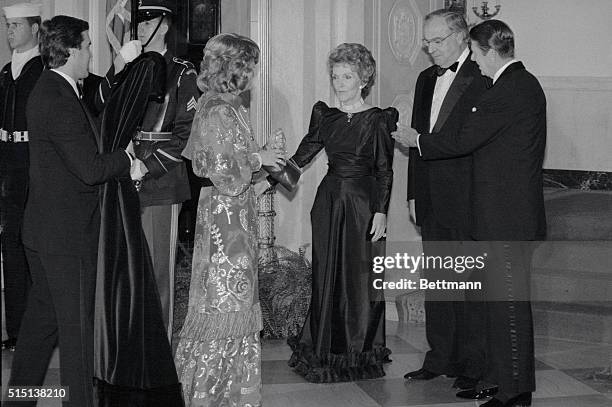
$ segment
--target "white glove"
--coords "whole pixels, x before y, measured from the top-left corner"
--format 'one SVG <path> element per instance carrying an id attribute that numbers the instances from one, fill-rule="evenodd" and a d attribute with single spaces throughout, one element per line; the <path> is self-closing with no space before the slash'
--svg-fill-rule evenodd
<path id="1" fill-rule="evenodd" d="M 125 63 L 131 62 L 135 59 L 141 54 L 142 50 L 142 45 L 141 41 L 137 40 L 129 41 L 122 46 L 119 52 Z"/>
<path id="2" fill-rule="evenodd" d="M 141 180 L 148 171 L 147 167 L 145 165 L 142 161 L 137 158 L 134 158 L 130 170 L 130 175 L 132 180 Z"/>

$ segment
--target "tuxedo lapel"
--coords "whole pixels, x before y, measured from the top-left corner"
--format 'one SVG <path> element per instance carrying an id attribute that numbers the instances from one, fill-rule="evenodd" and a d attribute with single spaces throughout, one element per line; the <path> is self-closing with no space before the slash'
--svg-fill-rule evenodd
<path id="1" fill-rule="evenodd" d="M 90 126 L 92 135 L 96 144 L 100 149 L 100 139 L 98 130 L 96 125 L 87 108 L 84 103 L 75 92 L 75 91 L 68 81 L 55 72 L 49 70 L 49 74 L 58 85 L 60 87 L 62 95 L 67 98 L 74 100 L 78 103 L 82 110 Z"/>
<path id="2" fill-rule="evenodd" d="M 101 141 L 102 141 L 99 133 L 98 128 L 87 107 L 81 98 L 77 98 L 89 123 L 95 140 L 98 147 L 98 151 L 102 153 L 102 145 Z"/>
<path id="3" fill-rule="evenodd" d="M 473 71 L 474 67 L 472 62 L 468 59 L 464 63 L 452 83 L 444 99 L 439 112 L 437 120 L 432 131 L 434 133 L 439 132 L 456 105 L 474 79 L 474 75 Z"/>

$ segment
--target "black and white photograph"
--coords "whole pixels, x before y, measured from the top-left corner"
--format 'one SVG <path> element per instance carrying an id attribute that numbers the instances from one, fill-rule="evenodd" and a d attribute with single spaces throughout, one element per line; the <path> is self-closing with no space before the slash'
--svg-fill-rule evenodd
<path id="1" fill-rule="evenodd" d="M 2 349 L 1 406 L 88 407 L 612 407 L 612 0 L 0 0 L 0 236 Z"/>

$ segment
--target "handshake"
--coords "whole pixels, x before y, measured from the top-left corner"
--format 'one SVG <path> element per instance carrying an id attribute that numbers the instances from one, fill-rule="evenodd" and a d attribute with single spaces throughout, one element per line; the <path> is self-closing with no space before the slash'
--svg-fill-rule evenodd
<path id="1" fill-rule="evenodd" d="M 273 134 L 269 138 L 265 146 L 259 152 L 262 164 L 267 172 L 274 172 L 281 171 L 286 164 L 286 139 L 283 130 L 279 128 L 275 130 Z"/>
<path id="2" fill-rule="evenodd" d="M 292 191 L 296 186 L 302 171 L 292 159 L 286 160 L 286 140 L 282 129 L 277 129 L 269 139 L 264 148 L 260 153 L 262 160 L 262 164 L 265 170 L 269 173 L 266 182 L 272 185 L 279 183 L 289 191 Z"/>

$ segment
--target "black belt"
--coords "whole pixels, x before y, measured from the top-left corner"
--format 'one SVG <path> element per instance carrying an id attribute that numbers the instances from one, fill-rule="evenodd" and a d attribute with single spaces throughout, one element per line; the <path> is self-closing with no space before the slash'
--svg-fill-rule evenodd
<path id="1" fill-rule="evenodd" d="M 28 131 L 19 131 L 9 132 L 3 129 L 0 129 L 0 141 L 5 142 L 12 142 L 16 143 L 23 142 L 28 142 L 29 140 Z"/>

